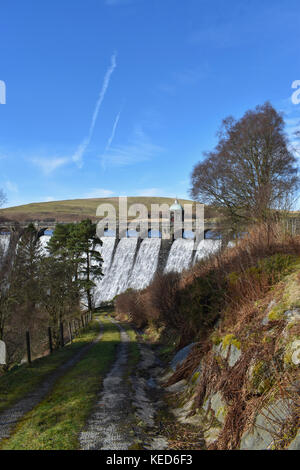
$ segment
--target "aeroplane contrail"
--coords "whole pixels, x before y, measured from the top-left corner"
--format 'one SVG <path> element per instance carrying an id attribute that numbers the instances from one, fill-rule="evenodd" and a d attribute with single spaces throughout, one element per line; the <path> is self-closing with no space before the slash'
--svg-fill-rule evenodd
<path id="1" fill-rule="evenodd" d="M 111 63 L 104 77 L 103 83 L 95 108 L 92 118 L 91 124 L 89 130 L 88 136 L 86 137 L 78 147 L 73 156 L 72 159 L 75 162 L 80 166 L 82 165 L 82 159 L 85 152 L 91 141 L 93 134 L 98 115 L 103 101 L 109 85 L 112 73 L 113 73 L 117 65 L 116 60 L 116 52 L 111 57 Z"/>
<path id="2" fill-rule="evenodd" d="M 121 111 L 119 111 L 114 122 L 111 134 L 107 142 L 102 158 L 102 166 L 105 170 L 106 166 L 106 154 L 109 150 L 113 141 L 116 131 L 120 119 L 121 113 Z"/>

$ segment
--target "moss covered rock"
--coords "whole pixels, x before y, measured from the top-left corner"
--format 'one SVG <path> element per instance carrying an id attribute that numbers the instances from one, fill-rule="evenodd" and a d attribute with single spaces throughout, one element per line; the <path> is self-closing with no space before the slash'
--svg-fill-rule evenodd
<path id="1" fill-rule="evenodd" d="M 216 392 L 208 397 L 205 401 L 204 405 L 203 406 L 204 410 L 208 413 L 213 412 L 213 416 L 220 424 L 224 424 L 227 413 L 227 407 L 226 402 L 223 397 L 221 393 L 222 392 Z"/>
<path id="2" fill-rule="evenodd" d="M 240 450 L 263 450 L 274 449 L 275 445 L 274 439 L 280 434 L 284 425 L 290 416 L 291 410 L 291 401 L 287 399 L 278 399 L 261 410 L 257 416 L 253 425 L 252 428 L 245 432 L 242 436 L 240 444 Z"/>
<path id="3" fill-rule="evenodd" d="M 261 360 L 253 360 L 250 365 L 248 372 L 248 388 L 251 393 L 260 395 L 266 392 L 271 388 L 274 383 L 275 378 L 273 376 L 268 362 Z"/>
<path id="4" fill-rule="evenodd" d="M 233 367 L 240 358 L 242 353 L 241 350 L 241 344 L 239 340 L 232 334 L 228 334 L 220 341 L 218 345 L 214 345 L 213 348 L 216 358 L 220 357 L 228 362 L 228 366 Z"/>

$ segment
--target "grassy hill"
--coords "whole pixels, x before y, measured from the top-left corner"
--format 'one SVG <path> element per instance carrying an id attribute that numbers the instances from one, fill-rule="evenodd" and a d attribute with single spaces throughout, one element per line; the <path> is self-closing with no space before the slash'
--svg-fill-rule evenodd
<path id="1" fill-rule="evenodd" d="M 96 210 L 99 205 L 105 203 L 109 203 L 114 206 L 118 216 L 118 197 L 102 198 L 78 199 L 57 201 L 34 203 L 1 209 L 0 212 L 0 219 L 5 220 L 15 220 L 21 222 L 32 220 L 37 220 L 54 219 L 60 222 L 65 221 L 76 221 L 88 218 L 96 219 Z M 151 208 L 151 204 L 161 204 L 165 203 L 171 205 L 175 200 L 171 198 L 149 197 L 128 197 L 128 208 L 131 204 L 138 203 L 146 204 L 149 212 Z M 193 203 L 189 200 L 180 199 L 179 201 L 182 205 L 188 203 Z"/>

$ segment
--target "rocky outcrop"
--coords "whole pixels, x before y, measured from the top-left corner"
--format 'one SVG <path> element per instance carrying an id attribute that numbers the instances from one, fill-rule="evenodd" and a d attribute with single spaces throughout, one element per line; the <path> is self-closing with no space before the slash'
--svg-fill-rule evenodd
<path id="1" fill-rule="evenodd" d="M 272 403 L 271 403 L 260 411 L 257 415 L 251 428 L 242 435 L 240 445 L 240 450 L 256 450 L 273 449 L 276 445 L 276 439 L 280 436 L 282 428 L 284 427 L 285 423 L 289 418 L 292 404 L 290 400 L 286 399 L 279 399 Z"/>
<path id="2" fill-rule="evenodd" d="M 177 353 L 170 365 L 170 370 L 174 372 L 177 380 L 173 384 L 169 374 L 167 378 L 172 384 L 165 389 L 173 398 L 173 414 L 181 424 L 192 424 L 202 428 L 207 448 L 218 449 L 260 450 L 267 449 L 300 449 L 299 412 L 299 403 L 300 385 L 299 381 L 300 349 L 300 336 L 299 308 L 290 308 L 285 296 L 284 308 L 278 300 L 256 307 L 256 316 L 248 317 L 246 321 L 230 331 L 220 324 L 211 335 L 211 348 L 199 361 L 198 366 L 189 372 L 185 371 L 184 380 L 177 371 L 184 370 L 184 364 L 190 365 L 195 343 L 189 345 Z"/>

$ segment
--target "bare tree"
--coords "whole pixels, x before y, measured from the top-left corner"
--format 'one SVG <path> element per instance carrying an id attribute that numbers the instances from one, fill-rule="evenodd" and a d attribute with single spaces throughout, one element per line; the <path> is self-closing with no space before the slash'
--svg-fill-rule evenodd
<path id="1" fill-rule="evenodd" d="M 74 276 L 74 263 L 70 260 L 52 256 L 42 258 L 39 269 L 39 276 L 40 282 L 39 289 L 39 295 L 40 305 L 47 313 L 49 317 L 49 323 L 53 330 L 53 340 L 56 348 L 59 346 L 59 332 L 60 322 L 74 318 L 80 311 L 80 287 L 79 283 Z"/>
<path id="2" fill-rule="evenodd" d="M 196 165 L 193 170 L 191 179 L 192 185 L 190 193 L 193 198 L 226 210 L 233 220 L 265 220 L 269 218 L 272 210 L 278 208 L 298 190 L 299 184 L 299 179 L 297 175 L 296 159 L 289 147 L 289 143 L 284 131 L 284 123 L 282 115 L 275 110 L 269 102 L 257 107 L 253 110 L 248 110 L 240 120 L 229 117 L 223 121 L 221 130 L 218 134 L 219 141 L 214 150 L 205 154 L 205 159 Z"/>

